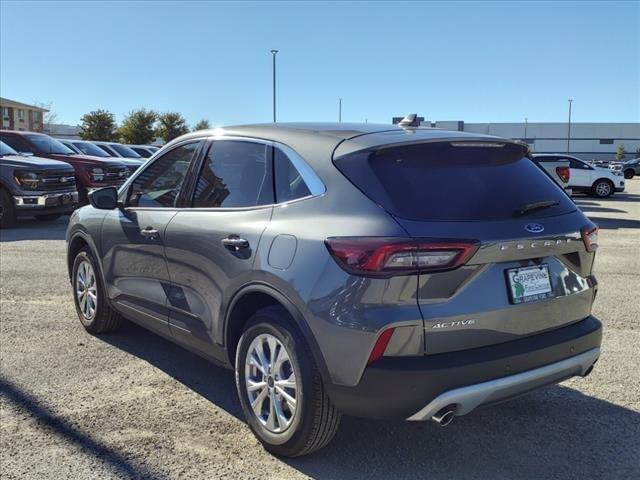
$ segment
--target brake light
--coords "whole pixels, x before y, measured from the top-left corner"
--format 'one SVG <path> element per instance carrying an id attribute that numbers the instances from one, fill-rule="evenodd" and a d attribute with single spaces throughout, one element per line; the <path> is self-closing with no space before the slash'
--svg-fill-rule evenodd
<path id="1" fill-rule="evenodd" d="M 598 247 L 598 227 L 595 223 L 590 223 L 581 229 L 581 235 L 587 251 L 592 252 L 596 251 Z"/>
<path id="2" fill-rule="evenodd" d="M 413 239 L 386 237 L 331 237 L 324 242 L 332 256 L 341 268 L 349 273 L 357 275 L 387 277 L 395 275 L 404 275 L 430 271 L 441 271 L 454 269 L 466 263 L 476 251 L 478 247 L 477 242 L 464 240 L 460 241 L 454 241 L 438 239 Z"/>
<path id="3" fill-rule="evenodd" d="M 376 361 L 382 357 L 394 332 L 394 328 L 390 328 L 382 332 L 378 338 L 371 352 L 370 356 L 368 360 L 367 365 L 369 365 Z"/>
<path id="4" fill-rule="evenodd" d="M 570 179 L 570 168 L 566 166 L 559 166 L 561 167 L 556 167 L 556 172 L 557 174 L 563 182 L 568 183 Z"/>

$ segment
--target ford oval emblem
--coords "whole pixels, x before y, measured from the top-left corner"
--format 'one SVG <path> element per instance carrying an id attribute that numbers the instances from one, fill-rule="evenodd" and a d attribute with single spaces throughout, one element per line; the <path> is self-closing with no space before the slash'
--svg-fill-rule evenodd
<path id="1" fill-rule="evenodd" d="M 544 231 L 544 227 L 540 224 L 536 223 L 528 223 L 530 224 L 526 224 L 524 228 L 529 232 L 534 233 L 540 233 Z"/>

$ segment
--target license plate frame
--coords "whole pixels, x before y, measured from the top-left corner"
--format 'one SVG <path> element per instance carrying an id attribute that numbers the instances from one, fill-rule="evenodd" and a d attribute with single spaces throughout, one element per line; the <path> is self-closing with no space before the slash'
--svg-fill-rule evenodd
<path id="1" fill-rule="evenodd" d="M 539 265 L 512 268 L 505 270 L 505 275 L 510 302 L 513 304 L 521 304 L 535 302 L 555 297 L 548 264 L 541 264 Z"/>

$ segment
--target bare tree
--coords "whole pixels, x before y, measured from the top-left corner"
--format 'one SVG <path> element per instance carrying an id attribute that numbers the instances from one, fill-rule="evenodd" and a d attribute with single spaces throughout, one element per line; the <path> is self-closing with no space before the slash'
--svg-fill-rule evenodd
<path id="1" fill-rule="evenodd" d="M 43 124 L 46 126 L 52 124 L 58 123 L 58 114 L 54 111 L 53 106 L 53 102 L 49 101 L 49 102 L 36 101 L 32 103 L 34 106 L 48 110 L 48 111 L 44 113 L 43 118 Z"/>

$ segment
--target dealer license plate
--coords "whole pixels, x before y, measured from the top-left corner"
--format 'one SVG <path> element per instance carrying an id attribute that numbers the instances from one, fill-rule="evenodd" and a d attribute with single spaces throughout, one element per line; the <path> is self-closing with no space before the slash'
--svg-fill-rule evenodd
<path id="1" fill-rule="evenodd" d="M 553 295 L 548 265 L 545 264 L 537 266 L 508 269 L 506 272 L 507 276 L 511 302 L 515 304 L 526 303 L 553 297 Z"/>

